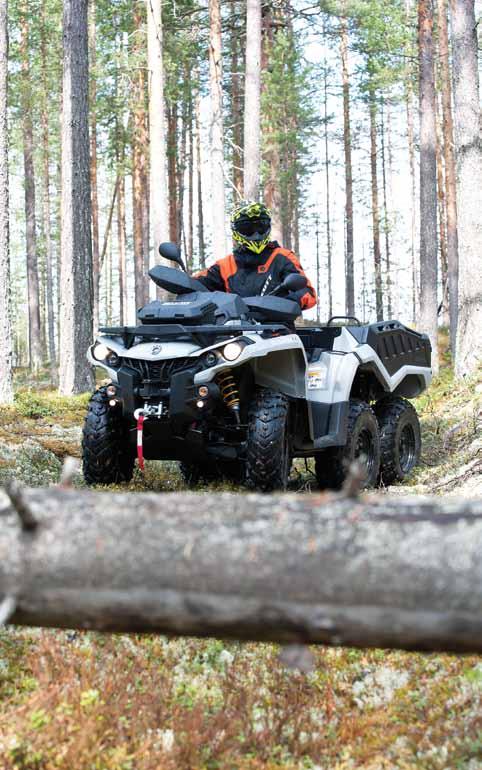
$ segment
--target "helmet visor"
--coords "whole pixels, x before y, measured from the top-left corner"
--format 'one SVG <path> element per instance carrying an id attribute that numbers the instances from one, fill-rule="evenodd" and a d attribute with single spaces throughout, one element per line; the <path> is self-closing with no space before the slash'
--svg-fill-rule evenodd
<path id="1" fill-rule="evenodd" d="M 243 220 L 235 223 L 235 228 L 240 234 L 245 236 L 264 235 L 270 230 L 270 221 L 266 218 L 261 219 L 255 219 Z"/>

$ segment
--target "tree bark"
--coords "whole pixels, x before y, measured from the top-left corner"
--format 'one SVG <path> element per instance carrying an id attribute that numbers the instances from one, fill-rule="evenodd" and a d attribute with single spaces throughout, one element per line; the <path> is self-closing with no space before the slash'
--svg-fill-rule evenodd
<path id="1" fill-rule="evenodd" d="M 12 343 L 10 280 L 9 228 L 9 190 L 8 167 L 8 124 L 7 115 L 8 93 L 8 24 L 7 1 L 3 0 L 0 4 L 0 404 L 11 404 L 13 400 L 12 365 Z"/>
<path id="2" fill-rule="evenodd" d="M 242 157 L 243 149 L 243 112 L 241 88 L 242 76 L 241 68 L 242 60 L 242 51 L 241 30 L 236 22 L 238 13 L 237 0 L 231 0 L 233 20 L 233 28 L 231 32 L 230 46 L 231 60 L 231 112 L 233 141 L 232 158 L 232 167 L 233 183 L 238 200 L 243 198 L 243 161 Z"/>
<path id="3" fill-rule="evenodd" d="M 246 60 L 245 83 L 244 120 L 244 173 L 243 177 L 244 195 L 248 200 L 258 200 L 260 187 L 261 144 L 260 108 L 261 88 L 261 0 L 247 0 L 246 31 Z"/>
<path id="4" fill-rule="evenodd" d="M 198 251 L 199 269 L 205 269 L 205 248 L 204 225 L 203 191 L 202 180 L 202 161 L 201 138 L 200 105 L 200 97 L 199 92 L 196 92 L 195 107 L 196 133 L 196 166 L 197 188 L 198 238 Z"/>
<path id="5" fill-rule="evenodd" d="M 28 10 L 24 2 L 22 7 L 21 28 L 21 60 L 22 86 L 21 96 L 24 172 L 26 239 L 27 283 L 28 303 L 29 357 L 30 365 L 34 372 L 38 372 L 42 364 L 41 325 L 40 320 L 40 297 L 37 246 L 36 219 L 36 204 L 34 158 L 34 144 L 32 114 L 32 101 L 30 67 L 29 59 L 30 53 Z"/>
<path id="6" fill-rule="evenodd" d="M 150 152 L 150 216 L 152 239 L 156 262 L 162 261 L 157 252 L 160 243 L 169 239 L 167 184 L 166 159 L 166 144 L 163 55 L 163 29 L 162 25 L 161 0 L 146 0 L 147 6 L 147 30 L 148 52 L 149 88 L 149 130 Z"/>
<path id="7" fill-rule="evenodd" d="M 333 314 L 332 266 L 331 212 L 330 177 L 330 160 L 328 136 L 328 110 L 327 77 L 327 64 L 325 60 L 324 67 L 324 144 L 325 156 L 324 160 L 325 172 L 326 202 L 326 217 L 325 221 L 326 237 L 327 263 L 328 314 L 329 319 Z M 346 270 L 346 301 L 348 304 L 348 298 L 353 277 L 353 260 L 351 264 L 352 271 L 351 276 L 351 281 L 348 275 L 348 261 L 347 259 Z M 346 199 L 348 207 L 348 199 L 351 194 L 346 186 Z M 349 152 L 350 162 L 350 179 L 351 177 L 351 145 Z M 347 158 L 345 153 L 345 173 L 346 169 Z M 318 307 L 320 301 L 319 292 L 318 294 Z M 349 314 L 354 315 L 354 310 Z M 351 234 L 353 236 L 353 228 L 352 227 Z M 353 237 L 352 238 L 351 243 L 353 247 Z M 347 208 L 346 215 L 348 216 Z"/>
<path id="8" fill-rule="evenodd" d="M 144 53 L 144 45 L 141 37 L 143 26 L 143 17 L 140 2 L 136 2 L 133 9 L 134 32 L 132 51 L 134 70 L 133 78 L 132 101 L 133 128 L 132 137 L 132 200 L 135 297 L 136 313 L 148 301 L 148 291 L 146 270 L 149 260 L 149 205 L 148 160 L 147 155 L 149 143 L 146 110 L 146 91 Z"/>
<path id="9" fill-rule="evenodd" d="M 92 249 L 88 109 L 88 41 L 87 0 L 64 0 L 63 11 L 63 92 L 62 115 L 62 183 L 61 200 L 62 216 L 61 239 L 61 302 L 60 325 L 60 392 L 66 395 L 92 390 L 93 385 L 93 372 L 86 358 L 86 351 L 92 341 L 93 315 Z"/>
<path id="10" fill-rule="evenodd" d="M 446 188 L 442 150 L 443 145 L 441 123 L 437 99 L 437 124 L 436 128 L 437 132 L 436 153 L 437 179 L 438 219 L 439 226 L 440 266 L 442 289 L 442 297 L 438 312 L 442 319 L 442 324 L 450 329 L 450 325 L 448 309 L 449 300 L 448 279 L 447 236 L 446 219 L 447 221 L 447 210 L 445 192 Z"/>
<path id="11" fill-rule="evenodd" d="M 222 80 L 222 43 L 221 20 L 221 7 L 220 0 L 209 0 L 210 35 L 209 44 L 210 89 L 211 106 L 209 136 L 211 165 L 211 206 L 213 226 L 213 256 L 216 261 L 226 255 L 225 220 L 226 216 L 224 180 L 224 138 L 223 115 Z"/>
<path id="12" fill-rule="evenodd" d="M 118 254 L 119 292 L 119 322 L 121 326 L 127 323 L 127 281 L 126 232 L 126 216 L 125 193 L 125 178 L 123 165 L 124 161 L 123 156 L 123 145 L 121 149 L 119 173 L 118 179 L 117 212 Z"/>
<path id="13" fill-rule="evenodd" d="M 457 224 L 456 183 L 452 107 L 452 97 L 447 20 L 447 0 L 438 0 L 438 25 L 439 59 L 442 100 L 443 130 L 443 153 L 445 169 L 445 195 L 446 217 L 447 259 L 448 298 L 450 325 L 450 342 L 453 360 L 455 356 L 458 304 L 458 247 Z"/>
<path id="14" fill-rule="evenodd" d="M 437 182 L 436 159 L 436 108 L 433 55 L 433 15 L 432 0 L 419 0 L 418 11 L 419 55 L 419 98 L 420 120 L 420 307 L 419 330 L 428 334 L 432 347 L 432 368 L 435 374 L 438 372 L 438 328 L 437 269 Z"/>
<path id="15" fill-rule="evenodd" d="M 412 59 L 412 49 L 407 37 L 405 48 L 405 56 L 408 63 L 405 78 L 405 91 L 407 126 L 407 139 L 409 160 L 410 176 L 410 245 L 412 280 L 412 322 L 416 325 L 419 307 L 419 285 L 417 263 L 415 253 L 416 231 L 416 199 L 415 149 L 414 132 L 412 71 L 410 63 Z M 412 0 L 405 0 L 405 13 L 407 28 L 411 23 L 411 10 Z"/>
<path id="16" fill-rule="evenodd" d="M 482 263 L 481 254 L 482 232 L 482 152 L 477 47 L 477 31 L 473 0 L 451 0 L 451 24 L 454 88 L 455 142 L 457 165 L 457 198 L 459 269 L 458 314 L 455 368 L 457 377 L 463 377 L 476 372 L 482 359 Z"/>
<path id="17" fill-rule="evenodd" d="M 177 185 L 177 102 L 168 106 L 167 111 L 167 159 L 168 197 L 169 227 L 169 240 L 172 242 L 177 242 L 178 226 L 178 208 Z"/>
<path id="18" fill-rule="evenodd" d="M 345 178 L 345 234 L 346 256 L 345 285 L 345 311 L 347 315 L 355 316 L 354 273 L 354 239 L 353 216 L 353 185 L 351 137 L 350 102 L 350 92 L 348 58 L 348 31 L 346 18 L 342 17 L 340 29 L 340 46 L 342 65 L 343 111 L 343 120 L 344 126 L 343 131 Z"/>
<path id="19" fill-rule="evenodd" d="M 96 66 L 96 0 L 90 0 L 89 15 L 89 45 L 90 67 L 90 102 L 89 106 L 90 126 L 90 172 L 91 194 L 92 224 L 92 251 L 93 273 L 93 331 L 95 336 L 99 326 L 99 304 L 100 274 L 101 270 L 99 252 L 100 247 L 98 190 L 97 177 L 97 108 L 96 101 L 97 97 Z"/>
<path id="20" fill-rule="evenodd" d="M 383 207 L 384 211 L 384 222 L 385 258 L 385 268 L 386 274 L 385 287 L 387 314 L 387 319 L 392 319 L 392 293 L 391 270 L 390 228 L 390 218 L 388 204 L 386 163 L 385 140 L 385 125 L 383 105 L 382 103 L 381 120 L 381 150 L 382 172 Z"/>
<path id="21" fill-rule="evenodd" d="M 371 194 L 372 204 L 373 250 L 375 283 L 375 291 L 376 313 L 377 321 L 383 320 L 383 302 L 382 279 L 381 253 L 380 242 L 380 221 L 378 187 L 377 152 L 377 107 L 375 94 L 372 87 L 369 94 L 370 139 Z"/>
<path id="22" fill-rule="evenodd" d="M 58 385 L 58 373 L 55 344 L 54 281 L 53 251 L 51 233 L 50 169 L 49 109 L 48 104 L 49 95 L 48 86 L 47 42 L 46 38 L 47 29 L 46 6 L 43 0 L 41 10 L 41 66 L 43 81 L 41 116 L 42 136 L 42 158 L 44 190 L 43 199 L 43 219 L 45 246 L 46 289 L 47 323 L 49 359 L 52 384 Z"/>
<path id="23" fill-rule="evenodd" d="M 273 240 L 282 241 L 287 248 L 287 243 L 284 239 L 282 216 L 282 199 L 280 186 L 281 170 L 280 154 L 276 134 L 276 128 L 268 119 L 268 124 L 264 128 L 264 156 L 266 164 L 266 178 L 264 186 L 264 200 L 271 212 L 272 227 L 271 231 Z M 268 70 L 271 54 L 275 43 L 276 29 L 283 27 L 281 23 L 276 24 L 273 15 L 273 3 L 268 3 L 262 7 L 262 72 Z"/>
<path id="24" fill-rule="evenodd" d="M 11 597 L 11 623 L 113 631 L 148 632 L 357 646 L 482 653 L 482 502 L 478 501 L 425 498 L 362 497 L 355 500 L 326 495 L 300 496 L 157 494 L 101 493 L 83 490 L 41 489 L 17 491 L 12 492 L 19 515 L 13 514 L 6 496 L 1 493 L 3 524 L 0 530 L 0 597 Z"/>

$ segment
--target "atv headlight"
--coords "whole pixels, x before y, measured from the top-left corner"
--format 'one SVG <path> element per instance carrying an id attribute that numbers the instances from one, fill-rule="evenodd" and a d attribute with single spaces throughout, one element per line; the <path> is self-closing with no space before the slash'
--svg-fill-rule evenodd
<path id="1" fill-rule="evenodd" d="M 112 351 L 108 347 L 102 343 L 97 343 L 92 350 L 92 354 L 95 359 L 99 361 L 105 361 L 108 356 Z"/>
<path id="2" fill-rule="evenodd" d="M 111 367 L 115 367 L 119 365 L 120 359 L 118 355 L 104 344 L 102 343 L 98 343 L 93 346 L 92 351 L 92 355 L 97 361 L 102 362 L 106 364 Z"/>
<path id="3" fill-rule="evenodd" d="M 222 350 L 222 354 L 224 358 L 228 361 L 234 361 L 239 358 L 244 348 L 244 344 L 240 342 L 229 342 Z"/>

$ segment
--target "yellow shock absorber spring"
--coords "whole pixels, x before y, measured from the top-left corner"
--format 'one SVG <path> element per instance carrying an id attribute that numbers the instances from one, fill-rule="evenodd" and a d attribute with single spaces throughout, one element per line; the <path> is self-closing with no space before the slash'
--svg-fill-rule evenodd
<path id="1" fill-rule="evenodd" d="M 234 378 L 230 369 L 227 369 L 217 375 L 216 381 L 220 389 L 221 394 L 228 408 L 238 411 L 239 409 L 240 400 L 239 395 L 239 391 Z"/>

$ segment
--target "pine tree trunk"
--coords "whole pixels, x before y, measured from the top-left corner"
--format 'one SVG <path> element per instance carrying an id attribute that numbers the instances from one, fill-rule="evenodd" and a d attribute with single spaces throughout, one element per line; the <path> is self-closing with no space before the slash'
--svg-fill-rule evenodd
<path id="1" fill-rule="evenodd" d="M 261 82 L 261 0 L 247 0 L 246 33 L 246 60 L 245 83 L 244 120 L 244 174 L 243 178 L 244 196 L 249 200 L 258 200 L 260 187 L 261 141 L 260 110 Z"/>
<path id="2" fill-rule="evenodd" d="M 169 224 L 169 240 L 172 242 L 177 242 L 177 226 L 178 216 L 177 209 L 178 205 L 177 194 L 177 104 L 167 106 L 167 156 L 168 198 Z"/>
<path id="3" fill-rule="evenodd" d="M 225 223 L 226 217 L 224 179 L 224 138 L 223 115 L 222 80 L 222 44 L 221 21 L 221 7 L 220 0 L 209 0 L 210 35 L 209 44 L 210 86 L 211 107 L 209 139 L 210 143 L 211 173 L 211 206 L 213 225 L 213 255 L 216 260 L 222 258 L 226 253 Z"/>
<path id="4" fill-rule="evenodd" d="M 50 169 L 50 160 L 49 121 L 48 112 L 48 73 L 46 32 L 47 34 L 46 4 L 44 0 L 42 4 L 41 43 L 41 62 L 43 82 L 41 124 L 42 128 L 42 141 L 43 191 L 43 214 L 45 245 L 46 291 L 49 360 L 52 384 L 57 385 L 58 373 L 56 358 L 55 339 L 54 286 L 54 276 L 53 253 L 51 233 Z"/>
<path id="5" fill-rule="evenodd" d="M 418 317 L 419 303 L 419 281 L 417 265 L 415 244 L 416 240 L 416 211 L 417 207 L 416 188 L 415 159 L 414 124 L 413 109 L 413 89 L 411 67 L 408 63 L 405 81 L 405 91 L 407 126 L 407 137 L 410 175 L 410 247 L 412 278 L 412 319 L 414 326 Z M 410 24 L 410 13 L 412 0 L 405 0 L 405 11 L 407 28 Z M 405 49 L 405 54 L 407 62 L 411 62 L 412 56 L 411 45 L 407 42 Z"/>
<path id="6" fill-rule="evenodd" d="M 126 245 L 126 215 L 125 192 L 125 178 L 123 165 L 124 161 L 123 154 L 123 145 L 120 152 L 119 182 L 117 200 L 117 220 L 118 242 L 118 263 L 119 285 L 119 322 L 121 326 L 127 323 L 127 268 Z"/>
<path id="7" fill-rule="evenodd" d="M 183 94 L 182 108 L 180 138 L 177 167 L 177 223 L 177 242 L 181 245 L 184 229 L 184 207 L 185 185 L 186 160 L 187 154 L 187 137 L 188 115 L 188 102 L 187 93 Z M 188 75 L 186 72 L 186 80 Z"/>
<path id="8" fill-rule="evenodd" d="M 161 0 L 146 0 L 147 8 L 147 23 L 149 86 L 149 131 L 150 153 L 150 218 L 152 238 L 151 244 L 154 248 L 156 262 L 161 261 L 158 255 L 157 250 L 160 243 L 169 239 L 167 185 L 164 84 L 163 49 L 162 5 Z"/>
<path id="9" fill-rule="evenodd" d="M 333 314 L 332 268 L 332 249 L 331 226 L 330 166 L 330 160 L 328 134 L 327 74 L 326 63 L 325 61 L 324 76 L 324 144 L 325 156 L 324 160 L 325 172 L 326 200 L 326 217 L 325 221 L 326 233 L 327 268 L 328 308 L 328 317 L 330 318 Z M 349 291 L 348 282 L 348 270 L 346 273 L 346 291 Z M 351 147 L 350 149 L 350 178 L 351 176 Z M 347 206 L 348 204 L 348 191 L 347 193 Z M 353 271 L 351 276 L 353 279 Z"/>
<path id="10" fill-rule="evenodd" d="M 7 1 L 3 0 L 0 4 L 0 404 L 11 404 L 13 400 L 12 365 L 12 341 L 10 279 L 9 236 L 9 191 L 8 168 L 8 127 L 7 114 L 8 92 L 8 24 Z"/>
<path id="11" fill-rule="evenodd" d="M 233 17 L 233 27 L 230 40 L 231 58 L 231 109 L 233 141 L 232 162 L 233 183 L 238 200 L 243 198 L 243 162 L 242 158 L 243 146 L 243 116 L 241 88 L 242 74 L 240 70 L 242 55 L 240 55 L 242 46 L 240 36 L 241 31 L 236 21 L 238 11 L 237 4 L 237 0 L 231 0 L 232 13 Z"/>
<path id="12" fill-rule="evenodd" d="M 445 191 L 447 238 L 447 260 L 448 296 L 450 327 L 450 342 L 453 360 L 455 358 L 458 303 L 458 246 L 457 223 L 456 180 L 455 168 L 451 81 L 447 20 L 447 0 L 438 0 L 438 36 L 440 75 L 442 99 L 443 129 L 443 152 L 445 168 Z"/>
<path id="13" fill-rule="evenodd" d="M 132 143 L 132 200 L 135 295 L 136 317 L 137 310 L 145 304 L 148 298 L 148 292 L 146 268 L 149 258 L 149 199 L 148 176 L 148 132 L 147 128 L 145 68 L 143 57 L 143 41 L 141 37 L 143 29 L 143 18 L 140 3 L 136 3 L 134 7 L 133 16 L 135 30 L 133 39 L 132 54 L 134 61 L 134 67 L 132 97 L 133 104 L 132 109 L 133 120 Z"/>
<path id="14" fill-rule="evenodd" d="M 193 269 L 194 237 L 194 147 L 194 125 L 193 102 L 192 93 L 191 91 L 189 105 L 189 144 L 188 167 L 188 218 L 187 227 L 186 250 L 186 258 L 188 265 L 188 269 L 191 273 Z"/>
<path id="15" fill-rule="evenodd" d="M 24 4 L 22 8 L 21 29 L 21 56 L 22 90 L 21 95 L 24 168 L 25 210 L 26 232 L 27 282 L 28 297 L 29 363 L 34 372 L 38 372 L 42 363 L 41 330 L 40 317 L 40 297 L 37 246 L 36 221 L 36 204 L 34 158 L 34 144 L 32 114 L 32 100 L 29 57 L 30 53 L 28 14 L 28 7 Z"/>
<path id="16" fill-rule="evenodd" d="M 375 293 L 376 315 L 378 321 L 383 319 L 383 302 L 382 279 L 381 253 L 380 240 L 380 220 L 378 190 L 377 137 L 377 107 L 375 94 L 372 87 L 369 93 L 370 140 L 371 193 L 372 206 L 373 250 L 375 282 Z"/>
<path id="17" fill-rule="evenodd" d="M 340 31 L 340 45 L 342 65 L 343 111 L 343 128 L 345 178 L 345 226 L 346 241 L 345 301 L 346 315 L 355 316 L 354 273 L 354 239 L 353 216 L 353 185 L 350 112 L 350 93 L 348 59 L 348 31 L 346 18 L 342 17 Z M 325 120 L 326 118 L 326 93 L 325 95 Z M 326 74 L 325 76 L 325 92 L 326 90 Z"/>
<path id="18" fill-rule="evenodd" d="M 62 115 L 62 188 L 61 196 L 62 216 L 61 239 L 61 303 L 60 326 L 60 392 L 66 395 L 92 390 L 93 385 L 92 370 L 86 359 L 86 351 L 92 340 L 93 316 L 92 310 L 93 300 L 90 183 L 88 109 L 88 41 L 87 0 L 64 0 L 63 11 L 63 92 Z"/>
<path id="19" fill-rule="evenodd" d="M 99 328 L 99 302 L 100 270 L 99 251 L 100 247 L 98 190 L 97 177 L 97 110 L 96 99 L 97 93 L 96 70 L 96 0 L 90 0 L 89 15 L 89 46 L 90 68 L 90 102 L 89 106 L 90 126 L 90 174 L 92 218 L 92 251 L 93 273 L 93 324 L 94 336 Z"/>
<path id="20" fill-rule="evenodd" d="M 436 109 L 433 56 L 433 17 L 432 0 L 419 0 L 418 11 L 419 53 L 419 96 L 420 118 L 420 311 L 419 330 L 429 335 L 432 348 L 432 370 L 438 373 L 438 353 L 437 246 L 437 205 L 436 150 Z"/>
<path id="21" fill-rule="evenodd" d="M 281 166 L 278 143 L 276 135 L 276 127 L 269 122 L 264 129 L 264 156 L 266 167 L 266 176 L 264 188 L 264 200 L 271 212 L 272 227 L 271 231 L 273 240 L 282 242 L 288 247 L 283 230 L 282 213 L 282 199 L 280 186 Z M 262 27 L 262 50 L 261 67 L 262 73 L 268 69 L 270 60 L 275 42 L 275 24 L 273 18 L 272 3 L 263 6 Z"/>
<path id="22" fill-rule="evenodd" d="M 475 18 L 473 0 L 451 0 L 451 29 L 453 60 L 455 132 L 455 147 L 457 163 L 457 196 L 459 275 L 457 335 L 455 365 L 456 376 L 462 377 L 472 374 L 479 368 L 482 358 L 482 262 L 481 255 L 482 233 L 482 146 L 480 128 L 480 100 L 479 96 L 477 28 Z"/>
<path id="23" fill-rule="evenodd" d="M 444 176 L 444 168 L 442 152 L 442 133 L 440 117 L 437 99 L 437 108 L 436 125 L 437 135 L 436 150 L 437 184 L 438 214 L 439 232 L 440 258 L 440 263 L 442 290 L 442 298 L 438 312 L 442 319 L 442 324 L 448 328 L 450 325 L 448 309 L 448 263 L 447 256 L 446 215 L 447 211 L 445 194 L 446 186 Z"/>
<path id="24" fill-rule="evenodd" d="M 384 228 L 385 250 L 385 270 L 386 274 L 385 287 L 387 310 L 387 318 L 391 320 L 393 311 L 392 304 L 391 262 L 390 237 L 390 219 L 388 207 L 387 182 L 386 163 L 385 138 L 385 129 L 384 112 L 382 107 L 381 120 L 381 149 L 382 171 L 383 204 L 384 212 Z"/>
<path id="25" fill-rule="evenodd" d="M 201 137 L 200 108 L 200 95 L 197 91 L 195 105 L 196 133 L 196 167 L 197 189 L 198 239 L 198 251 L 199 269 L 205 269 L 205 249 L 204 226 L 204 220 L 202 174 L 203 169 L 202 164 Z"/>

